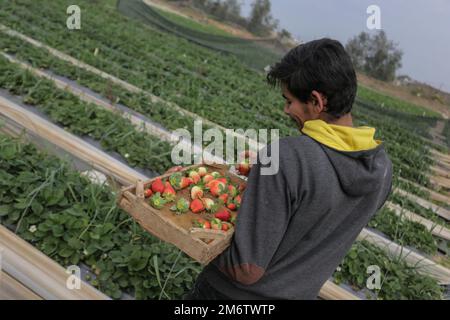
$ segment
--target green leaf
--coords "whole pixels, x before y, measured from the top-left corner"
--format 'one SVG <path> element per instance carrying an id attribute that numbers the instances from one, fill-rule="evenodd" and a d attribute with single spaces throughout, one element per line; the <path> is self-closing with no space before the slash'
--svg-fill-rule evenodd
<path id="1" fill-rule="evenodd" d="M 58 254 L 62 257 L 67 258 L 74 254 L 75 252 L 74 250 L 68 247 L 66 247 L 62 248 L 62 249 L 58 251 Z"/>
<path id="2" fill-rule="evenodd" d="M 19 209 L 24 209 L 28 207 L 29 201 L 30 200 L 25 199 L 21 198 L 23 199 L 19 199 L 15 200 L 18 201 L 14 204 L 14 208 Z"/>
<path id="3" fill-rule="evenodd" d="M 47 203 L 48 206 L 50 206 L 58 204 L 64 198 L 64 194 L 65 190 L 61 188 L 55 190 L 52 190 L 55 192 L 50 197 Z"/>
<path id="4" fill-rule="evenodd" d="M 0 216 L 4 216 L 8 215 L 11 211 L 12 210 L 13 210 L 11 205 L 0 205 Z"/>
<path id="5" fill-rule="evenodd" d="M 52 232 L 55 237 L 59 237 L 63 236 L 65 231 L 63 227 L 60 225 L 54 225 L 52 227 L 51 226 Z"/>
<path id="6" fill-rule="evenodd" d="M 57 240 L 53 238 L 45 238 L 42 244 L 42 250 L 45 254 L 50 255 L 57 249 L 58 244 L 58 240 Z"/>
<path id="7" fill-rule="evenodd" d="M 82 248 L 82 243 L 79 239 L 75 238 L 70 238 L 67 243 L 68 243 L 69 247 L 73 248 L 74 249 L 78 250 Z"/>
<path id="8" fill-rule="evenodd" d="M 100 234 L 92 232 L 88 233 L 90 234 L 90 238 L 95 240 L 99 240 L 101 236 L 100 235 Z"/>
<path id="9" fill-rule="evenodd" d="M 17 152 L 15 145 L 5 145 L 7 146 L 2 146 L 2 150 L 1 154 L 3 159 L 6 160 L 14 160 L 12 159 L 16 158 Z"/>
<path id="10" fill-rule="evenodd" d="M 35 200 L 34 200 L 32 204 L 31 203 L 31 208 L 34 213 L 38 215 L 41 214 L 44 209 L 44 208 L 40 203 Z"/>

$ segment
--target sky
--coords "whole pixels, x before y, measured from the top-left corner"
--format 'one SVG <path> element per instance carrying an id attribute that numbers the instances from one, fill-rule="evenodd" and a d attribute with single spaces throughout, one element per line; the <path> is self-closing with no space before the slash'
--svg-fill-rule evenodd
<path id="1" fill-rule="evenodd" d="M 319 38 L 328 37 L 336 39 L 345 44 L 349 39 L 363 31 L 374 32 L 368 29 L 366 22 L 369 15 L 365 12 L 370 5 L 376 5 L 380 8 L 381 16 L 381 28 L 386 32 L 388 39 L 395 41 L 403 52 L 402 67 L 397 74 L 406 74 L 417 80 L 428 83 L 437 88 L 450 92 L 450 0 L 316 0 L 272 0 L 272 15 L 280 21 L 280 27 L 284 28 L 291 32 L 293 36 L 302 41 L 308 41 Z M 243 4 L 243 15 L 249 14 L 253 0 L 241 0 Z"/>

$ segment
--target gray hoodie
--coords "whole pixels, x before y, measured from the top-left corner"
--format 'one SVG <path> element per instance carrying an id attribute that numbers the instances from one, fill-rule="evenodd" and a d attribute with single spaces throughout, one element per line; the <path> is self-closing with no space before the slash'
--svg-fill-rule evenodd
<path id="1" fill-rule="evenodd" d="M 237 217 L 235 233 L 230 246 L 206 267 L 201 275 L 215 289 L 232 299 L 315 299 L 323 285 L 343 259 L 358 235 L 376 212 L 384 203 L 390 192 L 392 180 L 392 165 L 382 144 L 377 141 L 377 145 L 369 150 L 351 151 L 342 151 L 324 144 L 325 139 L 314 139 L 306 135 L 279 139 L 279 169 L 276 175 L 261 175 L 259 170 L 263 167 L 258 154 L 258 161 L 251 170 L 247 185 Z"/>

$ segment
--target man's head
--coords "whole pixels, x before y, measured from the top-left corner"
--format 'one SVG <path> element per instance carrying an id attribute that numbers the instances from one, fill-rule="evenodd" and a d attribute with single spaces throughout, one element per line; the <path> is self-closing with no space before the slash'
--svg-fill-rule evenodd
<path id="1" fill-rule="evenodd" d="M 293 49 L 278 63 L 273 66 L 267 77 L 269 84 L 281 87 L 286 103 L 284 111 L 296 121 L 301 129 L 305 121 L 317 119 L 327 120 L 332 119 L 337 119 L 350 112 L 356 95 L 357 85 L 356 75 L 349 55 L 338 41 L 325 38 L 300 45 Z"/>

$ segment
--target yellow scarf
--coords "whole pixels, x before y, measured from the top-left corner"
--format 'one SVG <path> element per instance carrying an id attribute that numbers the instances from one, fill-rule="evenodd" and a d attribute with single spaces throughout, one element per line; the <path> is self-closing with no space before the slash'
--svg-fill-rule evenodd
<path id="1" fill-rule="evenodd" d="M 322 120 L 311 120 L 305 122 L 302 130 L 301 131 L 313 139 L 331 148 L 342 151 L 356 151 L 369 150 L 377 147 L 382 142 L 379 140 L 374 140 L 375 128 L 365 126 L 357 127 L 352 127 L 329 124 Z"/>

